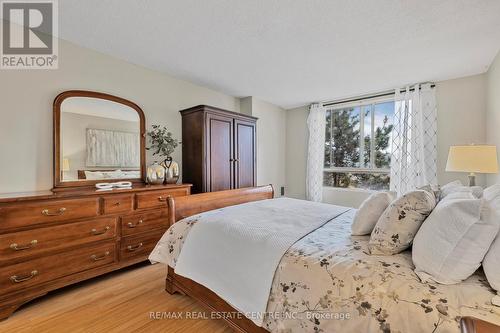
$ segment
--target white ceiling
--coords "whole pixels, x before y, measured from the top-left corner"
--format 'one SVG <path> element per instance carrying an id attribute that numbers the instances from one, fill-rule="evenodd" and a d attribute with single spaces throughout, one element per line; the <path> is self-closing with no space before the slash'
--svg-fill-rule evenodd
<path id="1" fill-rule="evenodd" d="M 329 0 L 106 0 L 61 0 L 59 4 L 59 33 L 62 38 L 95 50 L 239 97 L 254 96 L 286 108 L 303 105 L 315 101 L 323 101 L 381 91 L 416 82 L 443 80 L 485 72 L 500 48 L 500 0 Z"/>

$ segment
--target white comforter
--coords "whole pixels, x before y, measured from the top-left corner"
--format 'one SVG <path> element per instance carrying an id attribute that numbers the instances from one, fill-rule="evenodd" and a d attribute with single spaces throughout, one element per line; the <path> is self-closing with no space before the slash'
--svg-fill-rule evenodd
<path id="1" fill-rule="evenodd" d="M 285 253 L 295 242 L 348 210 L 348 208 L 287 198 L 280 198 L 253 202 L 225 208 L 200 214 L 197 222 L 189 233 L 175 267 L 175 273 L 195 281 L 210 289 L 257 324 L 262 325 L 272 283 L 277 266 Z M 156 248 L 149 257 L 153 261 L 162 261 Z"/>

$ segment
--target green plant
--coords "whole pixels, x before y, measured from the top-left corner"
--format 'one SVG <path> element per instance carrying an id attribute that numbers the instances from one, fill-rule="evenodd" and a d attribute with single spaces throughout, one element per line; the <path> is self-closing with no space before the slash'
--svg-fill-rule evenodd
<path id="1" fill-rule="evenodd" d="M 182 143 L 178 140 L 172 137 L 172 133 L 168 131 L 165 126 L 156 125 L 152 125 L 152 130 L 147 132 L 151 145 L 145 149 L 149 150 L 153 150 L 153 156 L 157 155 L 162 156 L 166 158 L 166 160 L 171 160 L 171 156 L 175 150 L 175 148 Z"/>

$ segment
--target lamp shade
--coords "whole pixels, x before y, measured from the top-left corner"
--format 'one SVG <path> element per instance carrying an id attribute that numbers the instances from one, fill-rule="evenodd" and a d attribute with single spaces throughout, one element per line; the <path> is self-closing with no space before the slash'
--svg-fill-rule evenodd
<path id="1" fill-rule="evenodd" d="M 70 163 L 68 158 L 63 158 L 62 165 L 62 171 L 69 171 L 70 169 Z"/>
<path id="2" fill-rule="evenodd" d="M 465 146 L 450 146 L 449 153 L 446 167 L 446 171 L 459 172 L 482 173 L 498 173 L 498 167 L 496 146 L 486 145 L 469 145 Z"/>

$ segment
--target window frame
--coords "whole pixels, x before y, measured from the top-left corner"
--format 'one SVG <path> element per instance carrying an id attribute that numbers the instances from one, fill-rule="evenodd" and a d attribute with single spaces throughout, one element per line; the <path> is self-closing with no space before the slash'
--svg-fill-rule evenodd
<path id="1" fill-rule="evenodd" d="M 325 167 L 323 162 L 323 172 L 347 173 L 368 174 L 386 174 L 390 175 L 390 168 L 379 168 L 375 167 L 375 140 L 373 140 L 375 133 L 375 114 L 374 109 L 376 104 L 391 102 L 395 103 L 394 97 L 390 96 L 368 98 L 353 102 L 335 104 L 327 107 L 325 111 L 330 112 L 339 111 L 346 108 L 359 107 L 360 109 L 360 122 L 359 129 L 360 133 L 359 144 L 360 167 Z M 370 107 L 371 126 L 370 133 L 370 167 L 366 167 L 363 156 L 364 156 L 364 145 L 365 130 L 364 125 L 366 106 Z M 324 185 L 322 187 L 349 189 L 347 188 Z M 332 136 L 331 134 L 330 141 L 330 147 L 333 147 Z M 333 133 L 333 128 L 330 127 L 330 133 Z M 356 188 L 354 189 L 367 190 L 370 190 L 362 188 Z M 332 121 L 330 121 L 330 126 L 334 125 Z M 325 143 L 327 142 L 325 138 Z"/>

